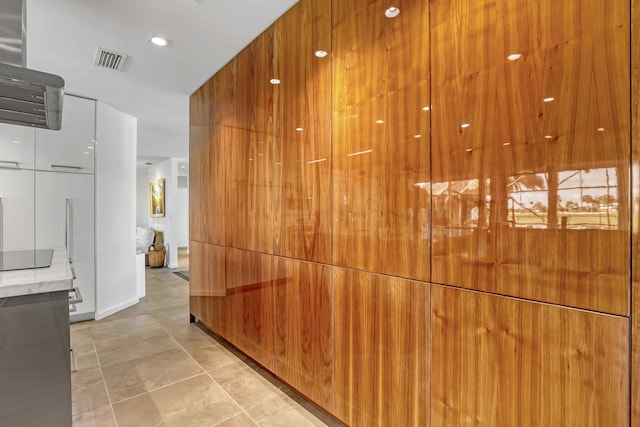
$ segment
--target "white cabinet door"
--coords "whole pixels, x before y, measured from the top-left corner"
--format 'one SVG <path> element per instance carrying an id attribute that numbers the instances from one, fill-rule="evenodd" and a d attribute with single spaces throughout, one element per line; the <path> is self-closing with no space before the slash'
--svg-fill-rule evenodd
<path id="1" fill-rule="evenodd" d="M 35 129 L 29 127 L 6 124 L 0 124 L 0 167 L 7 168 L 34 169 L 35 143 Z"/>
<path id="2" fill-rule="evenodd" d="M 2 250 L 14 250 L 33 249 L 35 241 L 34 234 L 34 170 L 6 169 L 0 167 L 0 242 Z"/>
<path id="3" fill-rule="evenodd" d="M 36 129 L 35 149 L 36 157 L 36 170 L 51 170 L 60 172 L 83 173 L 94 174 L 95 122 L 95 111 L 96 105 L 95 101 L 68 95 L 64 95 L 62 127 L 59 131 Z"/>
<path id="4" fill-rule="evenodd" d="M 35 178 L 35 225 L 36 235 L 35 239 L 37 248 L 67 247 L 67 251 L 76 275 L 74 286 L 79 287 L 84 301 L 77 305 L 77 311 L 71 315 L 79 315 L 95 312 L 95 294 L 94 217 L 94 175 L 37 171 Z"/>

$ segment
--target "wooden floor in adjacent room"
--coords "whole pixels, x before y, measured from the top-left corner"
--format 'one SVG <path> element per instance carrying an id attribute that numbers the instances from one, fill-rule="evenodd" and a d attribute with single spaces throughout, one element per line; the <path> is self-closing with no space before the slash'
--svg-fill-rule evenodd
<path id="1" fill-rule="evenodd" d="M 253 426 L 258 425 L 281 426 L 323 426 L 325 422 L 315 416 L 316 411 L 292 392 L 284 385 L 260 374 L 240 355 L 215 340 L 189 321 L 189 297 L 188 282 L 173 272 L 188 270 L 188 255 L 180 254 L 180 268 L 171 270 L 164 268 L 146 270 L 146 297 L 138 304 L 104 320 L 79 323 L 71 325 L 71 343 L 78 351 L 79 370 L 72 374 L 73 404 L 73 426 Z"/>

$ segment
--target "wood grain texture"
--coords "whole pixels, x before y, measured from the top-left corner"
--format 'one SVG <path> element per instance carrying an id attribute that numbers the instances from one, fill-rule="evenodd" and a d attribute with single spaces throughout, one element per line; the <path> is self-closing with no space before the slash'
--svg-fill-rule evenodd
<path id="1" fill-rule="evenodd" d="M 332 389 L 333 367 L 331 274 L 329 266 L 278 257 L 275 278 L 275 315 L 276 335 L 275 340 L 276 374 L 281 378 L 322 407 L 330 411 L 332 407 Z"/>
<path id="2" fill-rule="evenodd" d="M 235 135 L 233 142 L 225 152 L 226 203 L 225 210 L 225 245 L 233 247 L 269 253 L 273 253 L 273 214 L 272 210 L 273 164 L 273 94 L 274 86 L 269 82 L 273 77 L 273 28 L 269 27 L 236 57 L 237 90 L 236 94 Z"/>
<path id="3" fill-rule="evenodd" d="M 329 263 L 331 247 L 330 183 L 331 175 L 331 121 L 326 119 L 331 117 L 331 57 L 319 58 L 313 54 L 320 49 L 331 52 L 331 0 L 303 0 L 294 6 L 274 24 L 274 73 L 283 83 L 275 88 L 275 99 L 274 190 L 273 194 L 275 254 L 313 261 Z"/>
<path id="4" fill-rule="evenodd" d="M 210 128 L 209 151 L 210 173 L 208 178 L 209 190 L 208 210 L 207 214 L 209 219 L 208 236 L 208 243 L 224 245 L 226 240 L 226 188 L 227 182 L 226 161 L 228 157 L 228 152 L 234 149 L 237 135 L 236 124 L 236 95 L 237 87 L 235 58 L 227 64 L 215 75 L 209 80 L 208 85 L 210 92 Z"/>
<path id="5" fill-rule="evenodd" d="M 190 97 L 189 157 L 189 210 L 190 214 L 189 229 L 189 238 L 193 241 L 207 242 L 209 237 L 209 224 L 207 212 L 209 207 L 208 184 L 210 176 L 209 163 L 209 107 L 210 103 L 209 94 L 209 83 L 206 83 Z"/>
<path id="6" fill-rule="evenodd" d="M 460 426 L 467 425 L 490 426 L 629 426 L 629 366 L 628 319 L 612 316 L 432 285 L 432 421 L 435 426 Z"/>
<path id="7" fill-rule="evenodd" d="M 334 353 L 334 414 L 349 426 L 429 426 L 429 327 L 430 285 L 402 279 L 333 267 Z"/>
<path id="8" fill-rule="evenodd" d="M 631 275 L 632 283 L 632 307 L 631 311 L 632 333 L 632 368 L 631 372 L 632 388 L 631 401 L 632 415 L 631 426 L 640 425 L 640 120 L 640 0 L 632 0 L 632 103 L 631 107 L 632 127 L 632 238 L 632 251 L 631 255 L 632 269 Z"/>
<path id="9" fill-rule="evenodd" d="M 629 124 L 629 6 L 626 0 L 565 1 L 483 0 L 474 2 L 433 0 L 431 4 L 433 183 L 433 282 L 465 287 L 628 316 L 629 304 Z M 584 196 L 611 197 L 607 206 L 589 201 Z M 510 54 L 522 54 L 517 61 L 507 60 Z"/>
<path id="10" fill-rule="evenodd" d="M 275 371 L 274 356 L 274 310 L 273 287 L 274 256 L 249 251 L 227 248 L 225 261 L 226 269 L 226 289 L 228 297 L 225 301 L 225 310 L 229 310 L 228 304 L 232 304 L 234 331 L 230 341 L 270 371 Z"/>
<path id="11" fill-rule="evenodd" d="M 400 0 L 394 4 L 401 9 L 400 15 L 393 19 L 386 18 L 384 13 L 389 4 L 383 1 L 334 0 L 332 4 L 333 78 L 333 120 L 332 124 L 333 180 L 333 264 L 341 266 L 421 280 L 429 280 L 429 229 L 430 209 L 428 193 L 420 187 L 429 182 L 429 114 L 421 109 L 429 104 L 429 32 L 424 30 L 429 26 L 428 2 Z"/>

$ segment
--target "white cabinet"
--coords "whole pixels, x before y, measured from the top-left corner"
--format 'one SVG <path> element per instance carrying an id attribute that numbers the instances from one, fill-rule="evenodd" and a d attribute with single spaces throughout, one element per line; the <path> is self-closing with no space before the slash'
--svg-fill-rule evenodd
<path id="1" fill-rule="evenodd" d="M 0 250 L 12 250 L 33 249 L 35 241 L 34 216 L 34 171 L 8 168 L 0 168 Z"/>
<path id="2" fill-rule="evenodd" d="M 35 141 L 35 168 L 39 170 L 49 170 L 61 172 L 84 173 L 94 174 L 95 123 L 96 101 L 73 96 L 65 95 L 63 103 L 63 113 L 62 128 L 58 131 L 37 129 Z"/>
<path id="3" fill-rule="evenodd" d="M 7 168 L 34 169 L 34 165 L 35 145 L 34 146 L 35 136 L 35 129 L 27 127 L 5 124 L 0 124 L 0 167 Z"/>
<path id="4" fill-rule="evenodd" d="M 74 287 L 79 287 L 84 301 L 77 305 L 77 311 L 72 314 L 72 318 L 91 313 L 90 319 L 95 311 L 95 265 L 94 242 L 95 231 L 94 217 L 94 175 L 67 173 L 60 173 L 48 171 L 35 171 L 35 240 L 37 248 L 46 248 L 65 247 L 75 273 Z"/>

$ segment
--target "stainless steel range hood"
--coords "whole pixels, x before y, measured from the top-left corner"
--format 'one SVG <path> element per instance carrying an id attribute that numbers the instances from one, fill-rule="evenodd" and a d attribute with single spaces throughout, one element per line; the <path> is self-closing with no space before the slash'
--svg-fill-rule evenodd
<path id="1" fill-rule="evenodd" d="M 61 129 L 64 81 L 61 77 L 51 74 L 25 68 L 26 58 L 26 0 L 0 0 L 0 122 L 56 130 Z"/>

